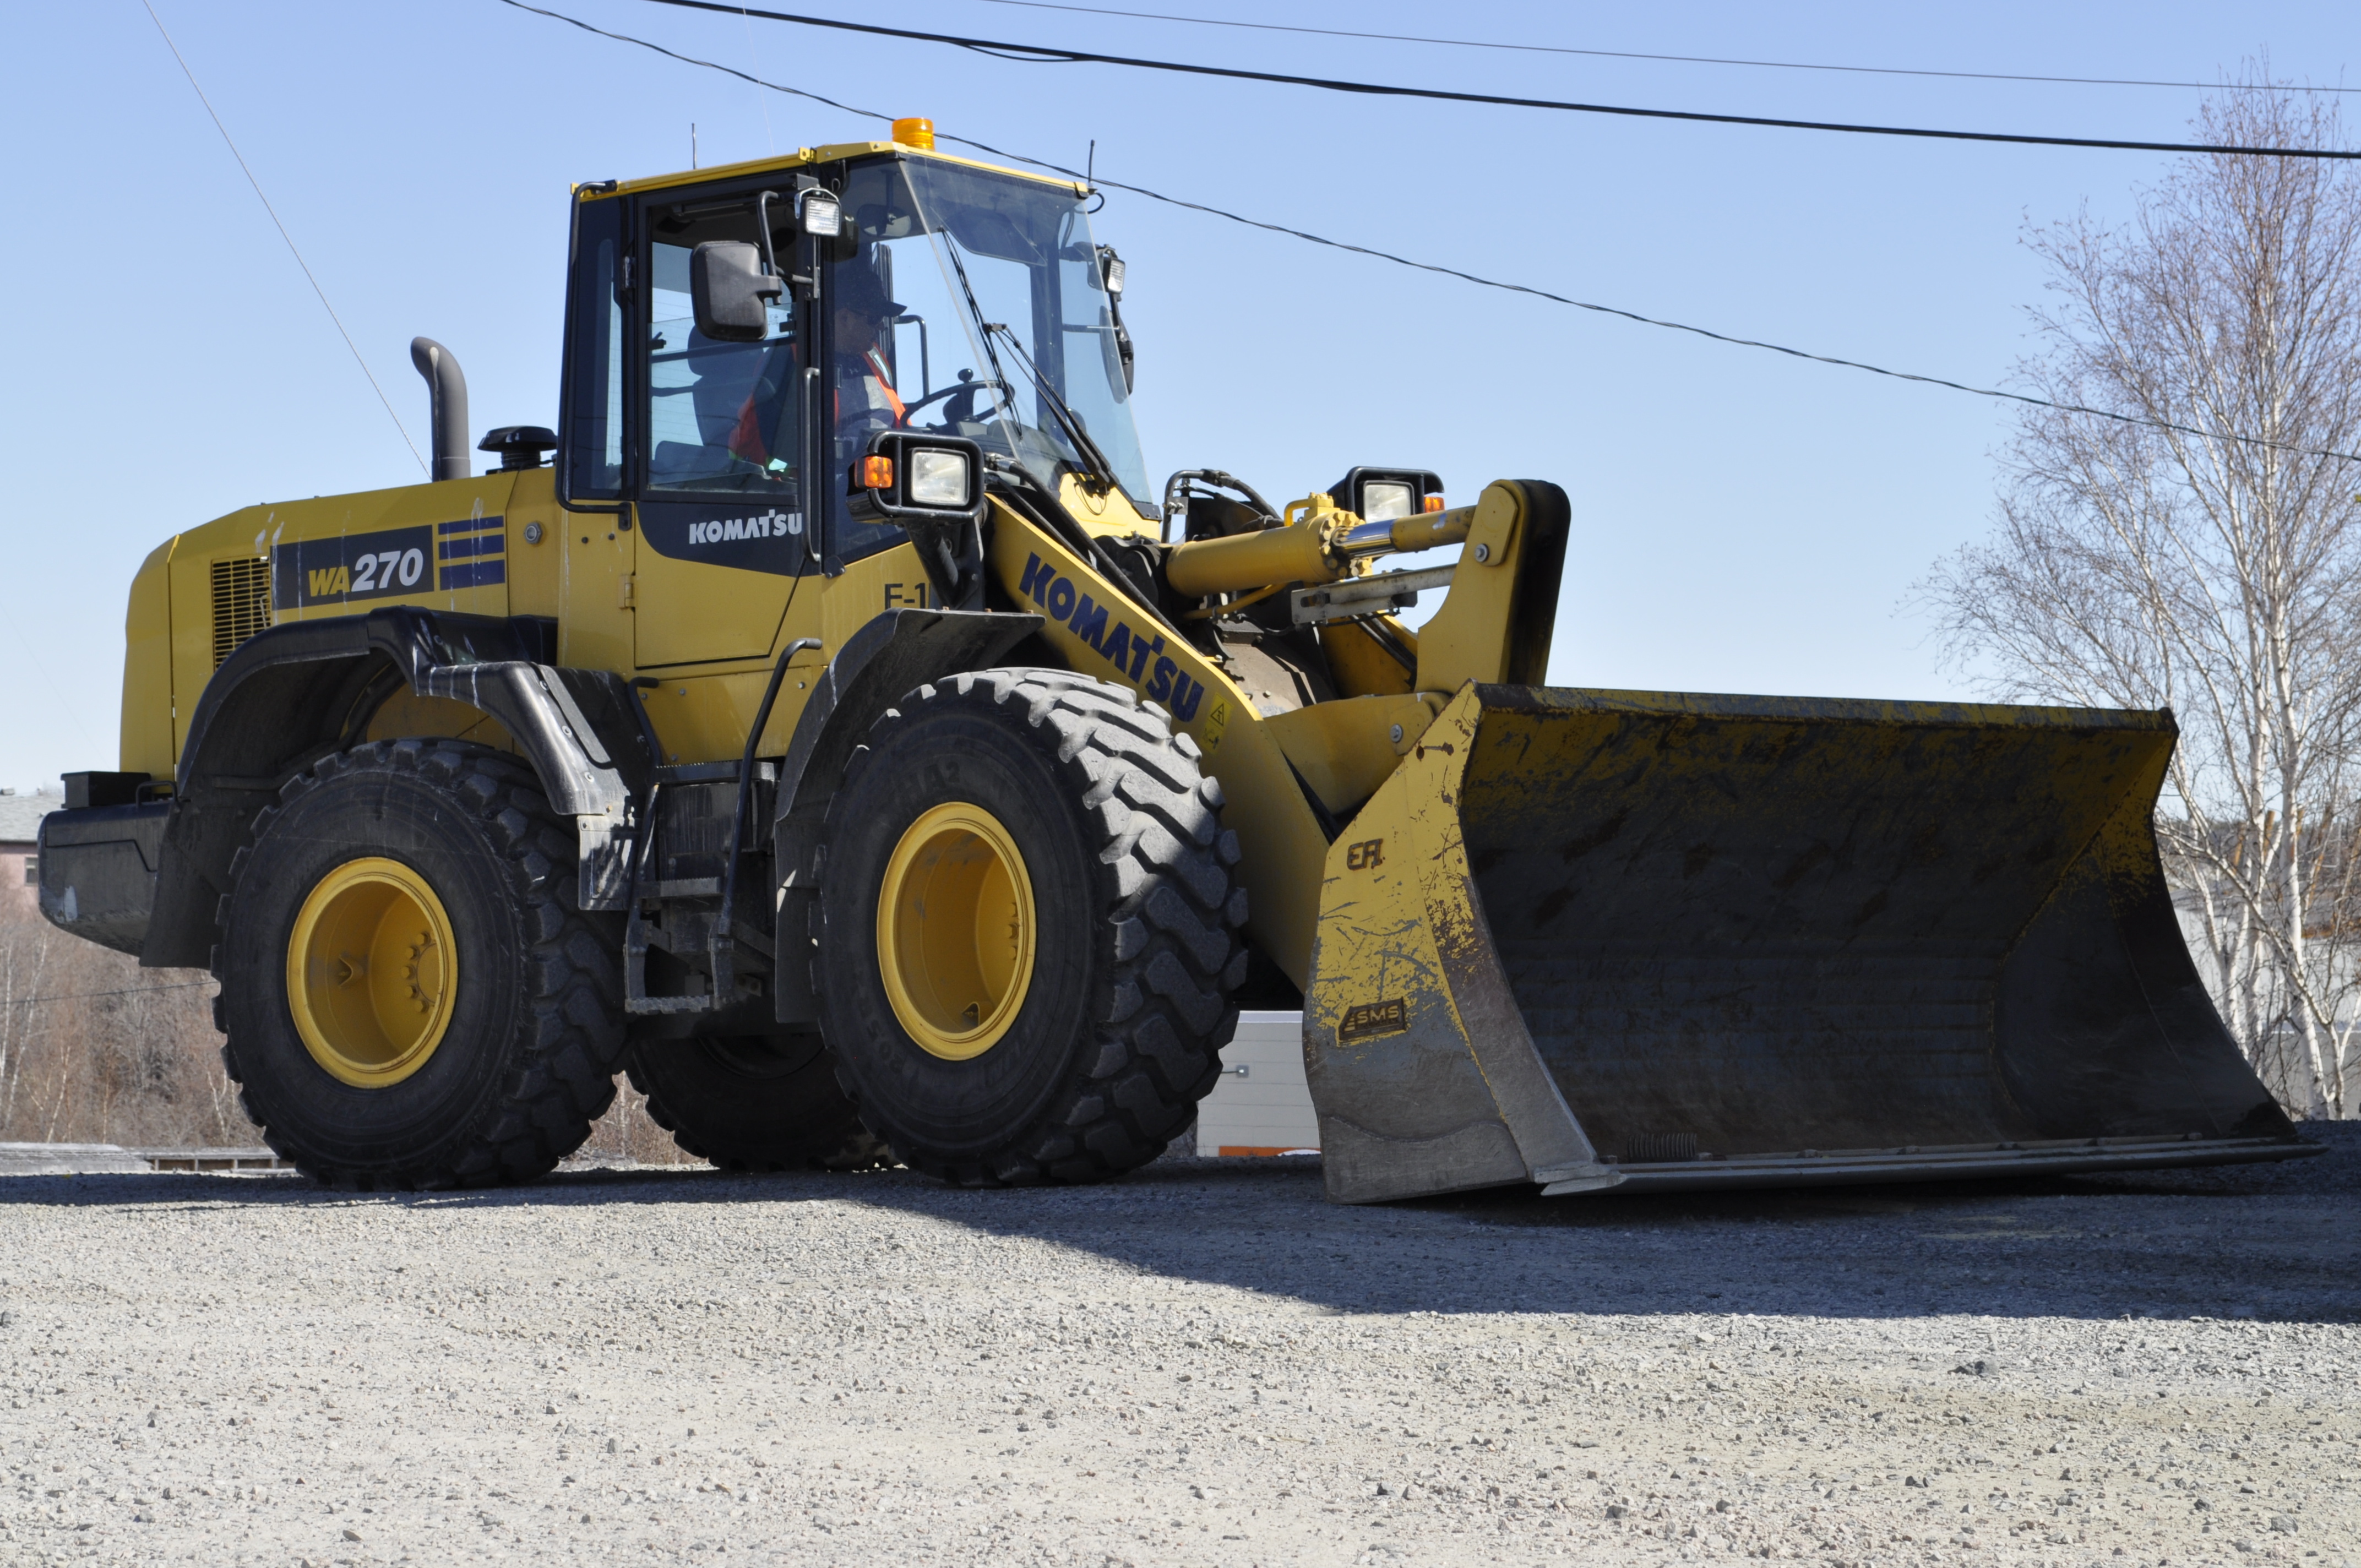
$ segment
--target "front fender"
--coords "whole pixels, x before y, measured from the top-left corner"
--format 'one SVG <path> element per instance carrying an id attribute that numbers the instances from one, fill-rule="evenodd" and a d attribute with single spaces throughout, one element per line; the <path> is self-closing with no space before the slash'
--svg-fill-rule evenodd
<path id="1" fill-rule="evenodd" d="M 1028 614 L 901 609 L 881 613 L 849 639 L 819 677 L 796 725 L 779 774 L 773 839 L 779 880 L 775 932 L 776 1016 L 782 1024 L 816 1025 L 818 1005 L 811 983 L 809 916 L 818 890 L 819 831 L 847 763 L 873 724 L 895 701 L 921 684 L 991 666 L 1043 625 L 1042 617 Z"/>

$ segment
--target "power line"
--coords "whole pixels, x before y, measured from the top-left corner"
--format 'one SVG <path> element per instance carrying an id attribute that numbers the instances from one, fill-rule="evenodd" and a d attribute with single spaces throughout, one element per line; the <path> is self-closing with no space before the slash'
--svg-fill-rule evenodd
<path id="1" fill-rule="evenodd" d="M 741 16 L 746 34 L 750 63 L 757 72 L 762 69 L 751 27 L 751 20 L 741 10 Z M 767 100 L 758 100 L 763 115 L 765 130 L 767 152 L 775 156 L 775 145 L 767 107 Z"/>
<path id="2" fill-rule="evenodd" d="M 2094 408 L 1894 370 L 1651 317 L 1615 307 L 1583 302 L 1525 285 L 1510 283 L 1329 237 L 1104 178 L 1092 179 L 1086 172 L 938 130 L 936 139 L 953 142 L 1003 159 L 1055 172 L 1094 186 L 1125 191 L 1163 203 L 1397 265 L 1657 327 L 1691 334 L 1732 345 L 1756 347 L 1796 358 L 1983 397 L 2099 417 L 2122 423 L 2286 451 L 2298 455 L 2361 464 L 2361 455 L 2303 447 L 2258 437 L 2220 433 Z M 855 107 L 808 91 L 763 81 L 729 66 L 685 55 L 649 40 L 609 31 L 575 17 L 515 0 L 500 0 L 506 5 L 567 24 L 596 36 L 641 47 L 681 62 L 730 74 L 765 88 L 860 116 L 890 122 L 895 117 L 883 112 Z"/>
<path id="3" fill-rule="evenodd" d="M 1880 67 L 1678 55 L 1371 32 L 1233 20 L 1055 3 L 1051 0 L 982 0 L 990 4 L 1027 8 L 1242 29 L 1496 50 L 1652 61 L 1943 79 L 2086 85 L 2113 85 L 2212 90 L 2229 83 L 2159 80 L 2098 78 Z M 2361 89 L 2343 87 L 2293 88 L 2273 85 L 2258 90 L 2355 93 Z"/>
<path id="4" fill-rule="evenodd" d="M 651 4 L 730 15 L 751 16 L 795 25 L 956 46 L 1001 59 L 1033 63 L 1095 63 L 1177 73 L 1301 86 L 1337 93 L 1688 122 L 1927 139 L 2173 153 L 2361 159 L 2361 151 L 2321 148 L 2279 148 L 1949 130 L 1642 108 L 1394 85 L 1172 61 L 994 40 L 757 9 L 709 0 L 645 0 Z"/>
<path id="5" fill-rule="evenodd" d="M 1413 259 L 1102 179 L 1097 183 L 1255 227 L 1416 269 L 1455 278 L 1483 287 L 1535 297 L 1574 308 L 1699 336 L 1728 345 L 1758 348 L 1804 360 L 1976 395 L 2103 418 L 2116 422 L 2211 439 L 2255 444 L 2303 455 L 2361 463 L 2361 455 L 2303 447 L 2257 437 L 2230 434 L 2081 405 L 2061 403 L 2030 395 L 1974 386 L 1719 333 L 1695 325 L 1654 318 L 1620 308 L 1576 300 L 1530 286 L 1492 280 L 1445 266 Z M 1039 164 L 1061 173 L 1073 173 L 1056 165 Z"/>
<path id="6" fill-rule="evenodd" d="M 164 27 L 150 0 L 141 0 L 143 4 L 261 203 L 355 358 L 423 470 L 428 467 L 395 410 L 298 248 L 222 121 L 197 82 L 191 68 Z"/>

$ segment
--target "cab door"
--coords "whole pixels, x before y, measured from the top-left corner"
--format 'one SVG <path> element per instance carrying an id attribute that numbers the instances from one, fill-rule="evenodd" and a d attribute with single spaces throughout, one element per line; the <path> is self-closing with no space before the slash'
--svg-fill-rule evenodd
<path id="1" fill-rule="evenodd" d="M 797 582 L 816 563 L 805 505 L 806 421 L 810 402 L 805 309 L 785 297 L 771 306 L 768 329 L 760 342 L 719 342 L 696 331 L 690 296 L 689 258 L 704 239 L 753 239 L 757 210 L 751 191 L 741 206 L 705 192 L 681 207 L 645 207 L 647 290 L 639 376 L 642 468 L 633 514 L 640 537 L 630 593 L 636 666 L 644 671 L 691 675 L 697 666 L 769 658 L 781 643 Z"/>
<path id="2" fill-rule="evenodd" d="M 642 671 L 695 673 L 691 666 L 769 658 L 778 644 L 799 579 L 810 560 L 799 515 L 773 505 L 766 507 L 717 499 L 713 500 L 642 500 L 634 510 L 640 543 L 627 604 L 632 618 L 635 666 Z"/>

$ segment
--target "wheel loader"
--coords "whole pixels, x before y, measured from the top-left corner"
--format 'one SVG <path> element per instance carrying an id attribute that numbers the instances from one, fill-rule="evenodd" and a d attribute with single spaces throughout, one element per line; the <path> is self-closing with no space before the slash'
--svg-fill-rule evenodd
<path id="1" fill-rule="evenodd" d="M 1544 676 L 1574 517 L 1556 485 L 1509 478 L 1455 504 L 1416 466 L 1371 463 L 1282 505 L 1213 468 L 1150 483 L 1133 420 L 1122 259 L 1092 234 L 1088 187 L 945 155 L 919 120 L 888 140 L 573 191 L 557 423 L 487 433 L 498 467 L 473 473 L 464 377 L 441 345 L 412 345 L 433 399 L 431 483 L 248 508 L 166 540 L 130 586 L 118 769 L 74 773 L 39 842 L 40 906 L 56 925 L 156 965 L 209 968 L 227 1070 L 271 1146 L 320 1180 L 368 1190 L 530 1179 L 579 1146 L 625 1071 L 684 1149 L 727 1167 L 856 1168 L 894 1162 L 971 1187 L 1093 1180 L 1141 1166 L 1189 1125 L 1242 1006 L 1300 1009 L 1328 1196 L 1351 1203 L 1525 1183 L 1552 1194 L 2083 1171 L 2280 1157 L 2308 1152 L 2224 1030 L 2182 943 L 2150 823 L 2176 731 L 2169 714 L 1551 688 Z"/>

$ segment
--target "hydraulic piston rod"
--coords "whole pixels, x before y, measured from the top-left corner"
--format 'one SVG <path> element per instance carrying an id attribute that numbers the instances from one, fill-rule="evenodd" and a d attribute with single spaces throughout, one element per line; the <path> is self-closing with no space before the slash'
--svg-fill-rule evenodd
<path id="1" fill-rule="evenodd" d="M 1319 508 L 1326 497 L 1314 497 L 1309 513 L 1291 524 L 1220 538 L 1188 542 L 1174 546 L 1167 558 L 1167 578 L 1174 591 L 1191 598 L 1246 591 L 1276 584 L 1332 582 L 1355 574 L 1360 562 L 1385 554 L 1414 552 L 1465 542 L 1477 512 L 1473 506 L 1376 522 L 1363 521 L 1350 513 Z"/>

